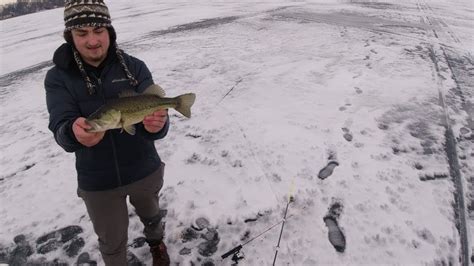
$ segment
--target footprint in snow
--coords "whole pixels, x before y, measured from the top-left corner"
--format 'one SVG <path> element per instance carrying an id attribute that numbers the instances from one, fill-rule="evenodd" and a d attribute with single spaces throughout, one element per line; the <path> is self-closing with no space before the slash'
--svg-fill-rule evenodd
<path id="1" fill-rule="evenodd" d="M 211 227 L 209 220 L 203 217 L 199 217 L 190 227 L 184 229 L 181 234 L 181 242 L 186 243 L 190 242 L 195 244 L 185 246 L 180 250 L 179 255 L 188 255 L 192 253 L 192 248 L 197 246 L 197 250 L 200 255 L 204 257 L 210 257 L 217 251 L 220 238 L 218 233 L 217 228 Z M 199 240 L 199 244 L 195 243 Z"/>
<path id="2" fill-rule="evenodd" d="M 338 219 L 342 211 L 343 206 L 340 202 L 336 202 L 331 205 L 327 214 L 323 219 L 328 229 L 328 238 L 331 244 L 333 245 L 337 252 L 344 252 L 346 245 L 346 240 L 344 235 L 341 229 L 338 224 Z"/>
<path id="3" fill-rule="evenodd" d="M 348 142 L 352 141 L 353 137 L 353 136 L 349 129 L 344 127 L 343 129 L 342 127 L 342 131 L 344 132 L 343 136 Z"/>
<path id="4" fill-rule="evenodd" d="M 327 165 L 319 171 L 318 176 L 319 178 L 323 180 L 332 175 L 333 172 L 335 167 L 340 165 L 339 164 L 339 163 L 335 161 L 329 161 Z"/>

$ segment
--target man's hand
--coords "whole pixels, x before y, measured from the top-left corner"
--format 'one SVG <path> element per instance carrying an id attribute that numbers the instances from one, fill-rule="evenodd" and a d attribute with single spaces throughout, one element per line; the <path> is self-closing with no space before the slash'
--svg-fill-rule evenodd
<path id="1" fill-rule="evenodd" d="M 105 132 L 88 132 L 84 131 L 91 128 L 91 126 L 87 124 L 84 117 L 78 117 L 74 122 L 72 127 L 73 131 L 74 134 L 77 140 L 82 144 L 87 147 L 91 147 L 95 145 L 101 141 L 105 134 Z"/>
<path id="2" fill-rule="evenodd" d="M 168 109 L 159 109 L 152 114 L 145 117 L 143 121 L 144 127 L 148 132 L 152 133 L 156 133 L 160 131 L 164 126 L 167 120 Z"/>

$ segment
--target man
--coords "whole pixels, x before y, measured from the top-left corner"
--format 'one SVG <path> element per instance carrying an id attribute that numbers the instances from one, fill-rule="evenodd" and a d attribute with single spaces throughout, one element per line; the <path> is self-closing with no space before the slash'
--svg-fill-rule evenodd
<path id="1" fill-rule="evenodd" d="M 90 128 L 85 119 L 110 99 L 117 98 L 119 93 L 124 90 L 132 89 L 140 93 L 154 83 L 150 72 L 143 62 L 122 52 L 117 48 L 115 31 L 112 26 L 109 11 L 103 0 L 73 0 L 66 3 L 64 14 L 65 27 L 64 36 L 66 42 L 57 49 L 53 57 L 54 67 L 48 71 L 45 80 L 47 107 L 50 115 L 49 128 L 54 134 L 56 142 L 68 152 L 75 152 L 78 181 L 78 194 L 84 201 L 95 231 L 98 236 L 100 252 L 106 265 L 118 266 L 127 264 L 127 233 L 128 225 L 127 196 L 144 225 L 144 233 L 153 257 L 153 265 L 169 265 L 169 259 L 163 239 L 163 227 L 158 202 L 158 193 L 163 185 L 164 166 L 154 146 L 154 141 L 165 137 L 168 131 L 169 123 L 167 110 L 158 110 L 146 117 L 143 122 L 137 125 L 137 133 L 133 136 L 115 129 L 104 132 L 90 133 L 86 130 Z"/>

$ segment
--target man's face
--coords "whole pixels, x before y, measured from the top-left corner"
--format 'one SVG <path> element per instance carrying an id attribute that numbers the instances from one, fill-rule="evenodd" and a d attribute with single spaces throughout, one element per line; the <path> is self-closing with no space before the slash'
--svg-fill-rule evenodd
<path id="1" fill-rule="evenodd" d="M 87 63 L 94 66 L 98 66 L 106 58 L 108 49 L 110 45 L 110 42 L 108 30 L 104 27 L 81 27 L 83 28 L 73 29 L 71 33 L 72 33 L 73 41 L 76 48 L 80 54 L 83 60 Z"/>

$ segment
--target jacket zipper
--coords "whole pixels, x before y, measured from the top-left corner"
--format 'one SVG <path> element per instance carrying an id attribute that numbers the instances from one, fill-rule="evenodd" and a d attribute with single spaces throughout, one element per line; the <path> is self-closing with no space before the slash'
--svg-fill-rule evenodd
<path id="1" fill-rule="evenodd" d="M 109 134 L 109 138 L 112 146 L 112 150 L 115 168 L 117 176 L 118 187 L 119 186 L 120 188 L 122 185 L 122 181 L 120 173 L 119 165 L 118 160 L 117 150 L 115 145 L 115 141 L 112 133 Z M 105 93 L 103 89 L 102 82 L 100 76 L 99 78 L 94 75 L 96 77 L 104 104 L 106 103 Z"/>

